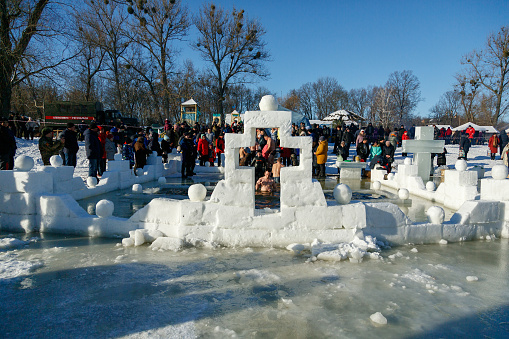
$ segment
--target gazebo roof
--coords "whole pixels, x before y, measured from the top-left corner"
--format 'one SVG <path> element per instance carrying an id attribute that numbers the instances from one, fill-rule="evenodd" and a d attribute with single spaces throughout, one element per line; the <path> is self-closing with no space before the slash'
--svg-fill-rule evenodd
<path id="1" fill-rule="evenodd" d="M 197 105 L 197 103 L 192 99 L 189 100 L 181 104 L 182 105 Z"/>

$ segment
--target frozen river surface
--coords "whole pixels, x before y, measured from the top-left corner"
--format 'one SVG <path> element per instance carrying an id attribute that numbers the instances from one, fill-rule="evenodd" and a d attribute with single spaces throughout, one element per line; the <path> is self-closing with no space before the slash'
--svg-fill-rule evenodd
<path id="1" fill-rule="evenodd" d="M 359 264 L 347 262 L 309 261 L 306 255 L 296 256 L 285 250 L 265 249 L 188 249 L 178 253 L 153 251 L 149 247 L 124 248 L 115 240 L 52 236 L 37 237 L 2 234 L 0 241 L 0 333 L 3 338 L 102 338 L 109 337 L 154 338 L 343 338 L 474 337 L 509 338 L 509 239 L 441 245 L 411 245 L 382 251 L 382 260 L 369 259 Z M 387 318 L 388 324 L 384 326 L 374 324 L 369 317 L 379 311 Z M 467 281 L 467 276 L 476 276 L 478 281 Z"/>

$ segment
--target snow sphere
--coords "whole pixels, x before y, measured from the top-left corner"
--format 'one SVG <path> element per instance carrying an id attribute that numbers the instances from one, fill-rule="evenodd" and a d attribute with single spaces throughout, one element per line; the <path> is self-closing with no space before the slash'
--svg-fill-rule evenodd
<path id="1" fill-rule="evenodd" d="M 205 162 L 205 167 L 210 167 L 210 162 L 206 161 L 208 162 Z"/>
<path id="2" fill-rule="evenodd" d="M 393 174 L 395 173 L 389 173 L 387 176 L 387 180 L 393 180 L 395 175 Z"/>
<path id="3" fill-rule="evenodd" d="M 136 171 L 136 175 L 138 176 L 142 176 L 144 173 L 142 168 L 137 168 Z"/>
<path id="4" fill-rule="evenodd" d="M 158 179 L 158 183 L 161 185 L 166 184 L 166 178 L 164 177 L 159 177 Z"/>
<path id="5" fill-rule="evenodd" d="M 339 184 L 334 188 L 333 193 L 333 195 L 336 201 L 340 204 L 344 205 L 348 204 L 351 200 L 352 196 L 352 192 L 349 186 L 344 184 Z"/>
<path id="6" fill-rule="evenodd" d="M 506 179 L 508 175 L 508 170 L 507 166 L 501 164 L 497 164 L 492 167 L 492 171 L 491 171 L 493 179 L 500 180 Z"/>
<path id="7" fill-rule="evenodd" d="M 169 170 L 171 168 L 170 165 L 171 167 L 170 163 L 164 163 L 163 166 L 165 170 Z"/>
<path id="8" fill-rule="evenodd" d="M 274 96 L 270 95 L 266 95 L 261 98 L 259 105 L 260 111 L 277 111 L 278 109 L 278 104 Z"/>
<path id="9" fill-rule="evenodd" d="M 432 206 L 427 210 L 426 214 L 430 223 L 435 224 L 443 224 L 445 218 L 445 214 L 444 209 L 438 206 Z"/>
<path id="10" fill-rule="evenodd" d="M 25 155 L 21 155 L 23 156 L 20 156 L 15 159 L 14 166 L 17 170 L 21 171 L 26 172 L 30 171 L 34 166 L 34 160 L 30 157 Z"/>
<path id="11" fill-rule="evenodd" d="M 135 193 L 142 193 L 143 191 L 142 185 L 138 184 L 134 184 L 132 187 L 132 192 Z"/>
<path id="12" fill-rule="evenodd" d="M 95 177 L 88 177 L 87 180 L 87 186 L 91 188 L 97 187 L 96 186 L 98 182 L 97 178 Z"/>
<path id="13" fill-rule="evenodd" d="M 112 216 L 114 209 L 114 203 L 111 201 L 104 199 L 99 201 L 96 205 L 96 215 L 101 218 L 107 218 Z"/>
<path id="14" fill-rule="evenodd" d="M 403 188 L 401 188 L 400 190 L 399 188 L 398 194 L 399 198 L 403 200 L 405 200 L 409 198 L 409 191 L 407 189 Z"/>
<path id="15" fill-rule="evenodd" d="M 55 167 L 59 167 L 63 165 L 63 159 L 59 156 L 61 155 L 53 155 L 52 157 L 51 155 L 50 162 L 51 166 Z"/>
<path id="16" fill-rule="evenodd" d="M 406 157 L 404 160 L 404 164 L 407 165 L 411 165 L 412 163 L 412 158 Z"/>
<path id="17" fill-rule="evenodd" d="M 194 184 L 189 187 L 188 192 L 189 199 L 194 202 L 199 202 L 204 200 L 206 196 L 207 191 L 206 187 L 202 184 Z"/>
<path id="18" fill-rule="evenodd" d="M 376 181 L 372 182 L 372 188 L 375 190 L 379 190 L 381 187 L 381 183 L 379 181 Z"/>
<path id="19" fill-rule="evenodd" d="M 434 191 L 435 191 L 436 187 L 435 183 L 431 181 L 428 181 L 426 184 L 426 190 L 431 192 Z"/>
<path id="20" fill-rule="evenodd" d="M 457 171 L 465 171 L 467 168 L 467 162 L 465 160 L 461 159 L 459 160 L 457 160 L 455 164 L 455 167 Z"/>

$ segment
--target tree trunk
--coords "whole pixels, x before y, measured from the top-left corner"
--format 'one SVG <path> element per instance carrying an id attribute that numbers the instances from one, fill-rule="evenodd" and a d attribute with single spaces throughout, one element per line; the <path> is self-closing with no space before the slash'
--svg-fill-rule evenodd
<path id="1" fill-rule="evenodd" d="M 10 80 L 10 77 L 13 71 L 12 66 L 11 68 L 6 62 L 2 67 L 4 72 L 0 72 L 0 100 L 1 104 L 0 111 L 0 116 L 4 117 L 8 117 L 10 113 L 11 109 L 12 84 Z"/>

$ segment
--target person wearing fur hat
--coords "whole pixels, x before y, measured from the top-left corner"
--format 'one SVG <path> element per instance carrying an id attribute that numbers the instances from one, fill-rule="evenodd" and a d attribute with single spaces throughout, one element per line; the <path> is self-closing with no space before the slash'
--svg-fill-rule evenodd
<path id="1" fill-rule="evenodd" d="M 41 134 L 41 138 L 39 140 L 39 148 L 41 155 L 42 161 L 45 166 L 50 166 L 50 158 L 54 155 L 59 155 L 60 150 L 64 149 L 65 142 L 65 138 L 61 137 L 60 141 L 53 140 L 53 130 L 47 127 L 42 130 Z"/>

